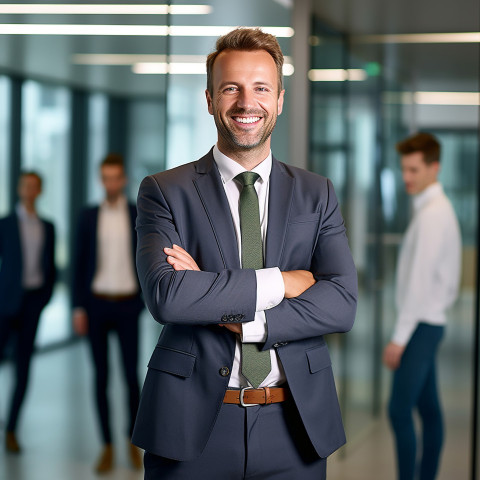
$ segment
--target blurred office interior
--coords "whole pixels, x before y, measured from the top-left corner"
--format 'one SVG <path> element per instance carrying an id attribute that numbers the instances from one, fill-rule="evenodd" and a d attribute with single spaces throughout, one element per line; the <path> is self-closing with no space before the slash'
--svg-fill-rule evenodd
<path id="1" fill-rule="evenodd" d="M 51 393 L 68 389 L 88 391 L 71 397 L 76 414 L 89 408 L 89 360 L 81 342 L 73 342 L 68 290 L 72 242 L 79 208 L 102 199 L 97 165 L 109 150 L 125 154 L 130 179 L 128 193 L 133 200 L 143 176 L 197 159 L 210 149 L 217 137 L 214 124 L 206 109 L 204 62 L 218 35 L 235 26 L 261 26 L 277 35 L 286 58 L 285 72 L 286 104 L 273 136 L 273 153 L 278 160 L 315 171 L 332 179 L 339 198 L 359 276 L 360 294 L 356 324 L 349 334 L 328 338 L 349 442 L 330 462 L 330 479 L 394 479 L 393 447 L 385 412 L 391 374 L 381 366 L 381 353 L 395 322 L 393 293 L 396 256 L 411 208 L 405 194 L 394 144 L 413 131 L 426 130 L 438 135 L 443 147 L 441 180 L 459 218 L 463 240 L 463 271 L 460 297 L 450 312 L 447 333 L 440 352 L 440 384 L 446 414 L 447 436 L 440 479 L 480 479 L 478 433 L 478 282 L 477 278 L 479 171 L 480 6 L 478 0 L 247 0 L 177 0 L 163 4 L 147 0 L 137 3 L 76 1 L 67 7 L 58 0 L 48 8 L 41 2 L 0 3 L 0 215 L 6 214 L 16 202 L 16 180 L 21 169 L 36 169 L 46 178 L 39 211 L 55 222 L 57 230 L 57 260 L 60 276 L 52 302 L 43 313 L 37 337 L 38 354 L 32 376 L 45 379 L 44 384 L 34 379 L 20 429 L 39 440 L 15 460 L 0 452 L 0 478 L 44 478 L 28 474 L 31 449 L 40 448 L 44 462 L 54 463 L 59 457 L 48 458 L 48 445 L 43 444 L 41 429 L 32 433 L 32 424 L 48 407 L 68 410 L 69 397 Z M 142 320 L 141 365 L 146 365 L 159 328 L 146 312 Z M 90 471 L 89 460 L 54 444 L 62 441 L 61 426 L 52 426 L 48 436 L 52 452 L 59 451 Z M 96 441 L 96 430 L 84 427 L 69 434 L 86 436 L 84 443 Z M 9 379 L 8 364 L 0 364 L 0 383 Z M 0 387 L 0 421 L 4 419 L 6 398 Z M 75 384 L 62 369 L 74 364 Z M 111 478 L 140 478 L 136 474 L 118 473 Z M 138 9 L 133 13 L 121 13 L 127 3 Z M 97 14 L 89 7 L 102 4 L 107 9 Z"/>

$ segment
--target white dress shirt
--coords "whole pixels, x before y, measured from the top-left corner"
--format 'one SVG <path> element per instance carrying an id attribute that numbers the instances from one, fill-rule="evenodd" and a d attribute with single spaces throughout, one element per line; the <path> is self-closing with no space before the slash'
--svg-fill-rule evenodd
<path id="1" fill-rule="evenodd" d="M 260 343 L 265 342 L 267 335 L 267 325 L 264 311 L 277 305 L 283 300 L 285 292 L 283 280 L 280 270 L 276 267 L 256 270 L 257 290 L 255 321 L 242 324 L 242 338 L 237 335 L 234 363 L 232 369 L 229 386 L 235 388 L 247 386 L 248 382 L 241 373 L 241 342 L 248 343 Z M 216 145 L 213 150 L 213 155 L 221 176 L 226 195 L 229 203 L 238 243 L 239 257 L 241 262 L 241 238 L 239 208 L 239 200 L 242 186 L 233 178 L 246 170 L 240 164 L 221 153 Z M 272 164 L 272 156 L 270 151 L 269 156 L 251 171 L 258 173 L 260 177 L 255 183 L 255 187 L 258 197 L 261 229 L 263 244 L 265 246 L 268 218 L 268 203 L 269 181 Z M 285 375 L 279 359 L 274 349 L 270 349 L 271 361 L 271 371 L 260 386 L 270 386 L 279 385 L 285 382 Z"/>
<path id="2" fill-rule="evenodd" d="M 125 295 L 134 294 L 138 291 L 132 249 L 131 219 L 126 198 L 122 196 L 114 205 L 105 201 L 100 205 L 98 217 L 97 232 L 97 261 L 96 270 L 92 284 L 92 292 L 98 294 Z"/>
<path id="3" fill-rule="evenodd" d="M 42 250 L 44 247 L 45 237 L 44 224 L 35 213 L 29 213 L 22 204 L 18 204 L 16 211 L 19 222 L 20 236 L 22 252 L 22 287 L 28 290 L 42 288 L 44 281 L 42 262 Z"/>
<path id="4" fill-rule="evenodd" d="M 461 267 L 461 237 L 457 219 L 452 206 L 439 183 L 434 183 L 413 198 L 414 213 L 405 235 L 402 245 L 398 262 L 397 274 L 396 300 L 398 315 L 392 342 L 405 347 L 420 321 L 435 325 L 444 325 L 446 321 L 446 309 L 452 305 L 458 295 Z"/>

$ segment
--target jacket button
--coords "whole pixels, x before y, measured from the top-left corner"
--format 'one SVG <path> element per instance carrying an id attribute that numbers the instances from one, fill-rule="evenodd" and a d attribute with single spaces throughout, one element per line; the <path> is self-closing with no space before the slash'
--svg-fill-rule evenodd
<path id="1" fill-rule="evenodd" d="M 224 366 L 219 371 L 220 375 L 224 377 L 228 376 L 230 373 L 230 372 L 229 368 Z"/>

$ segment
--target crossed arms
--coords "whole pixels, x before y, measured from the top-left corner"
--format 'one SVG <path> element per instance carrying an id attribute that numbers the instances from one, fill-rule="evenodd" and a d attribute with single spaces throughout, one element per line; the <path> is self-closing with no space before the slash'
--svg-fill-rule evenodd
<path id="1" fill-rule="evenodd" d="M 285 289 L 285 298 L 294 298 L 300 295 L 314 284 L 315 280 L 312 273 L 305 270 L 297 270 L 293 271 L 281 272 Z M 164 251 L 167 256 L 167 262 L 172 266 L 175 271 L 191 270 L 200 271 L 200 269 L 195 261 L 188 252 L 178 245 L 174 244 L 171 248 L 165 247 Z M 230 323 L 226 324 L 222 323 L 220 325 L 235 333 L 242 334 L 242 323 Z"/>

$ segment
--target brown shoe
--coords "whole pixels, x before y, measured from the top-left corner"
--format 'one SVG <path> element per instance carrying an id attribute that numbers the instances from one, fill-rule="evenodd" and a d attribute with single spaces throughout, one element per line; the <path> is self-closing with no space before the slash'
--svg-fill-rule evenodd
<path id="1" fill-rule="evenodd" d="M 129 455 L 131 463 L 132 466 L 137 470 L 139 470 L 143 468 L 143 457 L 142 452 L 138 447 L 131 443 L 129 443 Z"/>
<path id="2" fill-rule="evenodd" d="M 6 434 L 5 443 L 5 447 L 8 452 L 13 453 L 20 453 L 21 451 L 20 445 L 19 445 L 15 435 L 14 432 L 11 432 L 7 431 Z"/>
<path id="3" fill-rule="evenodd" d="M 100 474 L 110 472 L 113 468 L 113 448 L 111 444 L 106 444 L 102 451 L 98 461 L 95 467 L 96 473 Z"/>

